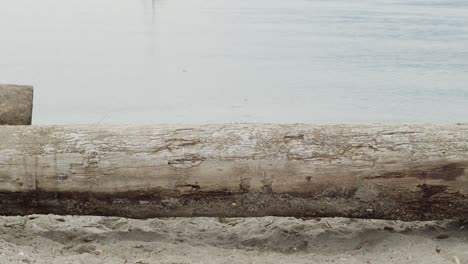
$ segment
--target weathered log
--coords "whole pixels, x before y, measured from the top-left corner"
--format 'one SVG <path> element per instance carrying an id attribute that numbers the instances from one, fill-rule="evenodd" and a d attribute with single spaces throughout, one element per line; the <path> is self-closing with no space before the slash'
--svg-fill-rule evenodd
<path id="1" fill-rule="evenodd" d="M 182 216 L 329 216 L 411 220 L 423 220 L 449 218 L 466 218 L 468 214 L 468 125 L 301 125 L 237 124 L 233 125 L 188 125 L 126 126 L 60 126 L 0 127 L 0 215 L 18 215 L 41 213 L 123 216 L 136 218 Z"/>
<path id="2" fill-rule="evenodd" d="M 0 84 L 0 125 L 31 125 L 32 119 L 33 97 L 33 86 L 16 85 Z"/>

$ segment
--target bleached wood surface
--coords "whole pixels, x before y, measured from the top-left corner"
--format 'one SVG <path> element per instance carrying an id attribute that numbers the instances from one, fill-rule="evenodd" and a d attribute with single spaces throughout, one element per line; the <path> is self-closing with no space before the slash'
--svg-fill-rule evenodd
<path id="1" fill-rule="evenodd" d="M 164 216 L 256 216 L 272 215 L 293 216 L 336 216 L 412 220 L 421 220 L 447 218 L 463 218 L 468 216 L 468 125 L 322 125 L 225 124 L 221 125 L 78 126 L 58 126 L 0 127 L 0 213 L 5 215 L 39 213 L 113 215 L 140 218 Z"/>
<path id="2" fill-rule="evenodd" d="M 0 84 L 0 125 L 30 125 L 32 120 L 33 94 L 33 86 L 18 85 Z"/>

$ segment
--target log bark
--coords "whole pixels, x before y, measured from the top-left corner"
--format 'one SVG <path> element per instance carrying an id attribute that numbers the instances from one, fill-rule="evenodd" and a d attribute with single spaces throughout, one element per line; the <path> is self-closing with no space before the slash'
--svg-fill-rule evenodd
<path id="1" fill-rule="evenodd" d="M 304 125 L 235 124 L 231 125 L 166 125 L 144 126 L 38 126 L 0 127 L 0 213 L 4 215 L 21 215 L 37 213 L 123 216 L 137 218 L 182 216 L 197 216 L 242 217 L 271 215 L 280 216 L 327 216 L 411 220 L 424 220 L 450 218 L 467 218 L 468 211 L 468 125 Z"/>
<path id="2" fill-rule="evenodd" d="M 32 119 L 33 97 L 33 86 L 16 85 L 0 84 L 0 125 L 31 125 Z"/>

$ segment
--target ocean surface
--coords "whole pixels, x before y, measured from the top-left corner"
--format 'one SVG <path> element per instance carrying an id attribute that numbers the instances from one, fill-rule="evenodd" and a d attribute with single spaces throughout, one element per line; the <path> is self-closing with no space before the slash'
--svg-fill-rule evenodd
<path id="1" fill-rule="evenodd" d="M 443 123 L 468 122 L 468 1 L 464 0 L 168 0 L 0 0 L 0 83 L 31 84 L 35 86 L 34 124 L 120 123 L 228 123 L 232 122 L 333 123 Z"/>

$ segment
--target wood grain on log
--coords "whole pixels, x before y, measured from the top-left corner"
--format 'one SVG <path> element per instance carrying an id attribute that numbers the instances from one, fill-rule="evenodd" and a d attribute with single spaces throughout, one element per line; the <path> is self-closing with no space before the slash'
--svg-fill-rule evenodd
<path id="1" fill-rule="evenodd" d="M 124 126 L 54 126 L 0 127 L 0 213 L 8 215 L 39 213 L 111 215 L 139 218 L 168 216 L 329 216 L 413 220 L 422 220 L 448 218 L 464 218 L 468 216 L 468 125 L 301 125 L 235 124 L 231 125 L 186 125 Z"/>
<path id="2" fill-rule="evenodd" d="M 31 125 L 32 119 L 33 95 L 33 86 L 0 84 L 0 125 Z"/>

